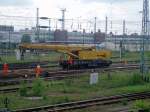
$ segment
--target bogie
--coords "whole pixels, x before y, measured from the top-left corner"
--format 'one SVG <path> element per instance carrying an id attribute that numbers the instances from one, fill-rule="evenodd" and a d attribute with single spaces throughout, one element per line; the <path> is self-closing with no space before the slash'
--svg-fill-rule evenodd
<path id="1" fill-rule="evenodd" d="M 63 69 L 85 69 L 100 68 L 104 68 L 109 66 L 113 63 L 109 60 L 73 60 L 72 63 L 69 63 L 69 62 L 65 60 L 61 62 L 60 65 Z"/>

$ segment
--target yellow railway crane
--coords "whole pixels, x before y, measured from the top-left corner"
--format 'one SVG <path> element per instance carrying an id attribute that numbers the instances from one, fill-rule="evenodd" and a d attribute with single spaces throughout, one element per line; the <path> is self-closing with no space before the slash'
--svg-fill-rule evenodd
<path id="1" fill-rule="evenodd" d="M 22 56 L 26 49 L 27 50 L 41 50 L 52 51 L 56 51 L 65 54 L 67 54 L 68 58 L 65 60 L 60 60 L 59 65 L 64 69 L 73 69 L 90 68 L 99 68 L 108 67 L 112 63 L 109 59 L 111 56 L 111 52 L 106 50 L 97 50 L 96 47 L 87 46 L 63 45 L 59 45 L 41 44 L 21 44 L 20 43 L 19 48 L 22 54 Z"/>

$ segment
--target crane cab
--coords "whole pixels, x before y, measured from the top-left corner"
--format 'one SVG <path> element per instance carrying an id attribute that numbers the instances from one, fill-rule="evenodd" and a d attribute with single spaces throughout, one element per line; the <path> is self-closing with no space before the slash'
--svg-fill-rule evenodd
<path id="1" fill-rule="evenodd" d="M 111 52 L 103 50 L 104 51 L 100 50 L 102 51 L 92 50 L 83 50 L 79 51 L 76 51 L 72 52 L 73 54 L 77 56 L 78 57 L 71 56 L 70 55 L 68 60 L 61 61 L 60 63 L 60 67 L 61 65 L 63 69 L 84 69 L 88 68 L 86 69 L 95 68 L 102 68 L 107 67 L 112 64 L 112 61 L 111 60 L 107 60 L 109 59 L 107 58 L 111 56 Z"/>

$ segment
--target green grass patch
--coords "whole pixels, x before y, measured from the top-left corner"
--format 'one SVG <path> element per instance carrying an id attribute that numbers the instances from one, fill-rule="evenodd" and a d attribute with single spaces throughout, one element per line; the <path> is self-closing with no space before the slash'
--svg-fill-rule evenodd
<path id="1" fill-rule="evenodd" d="M 99 81 L 98 83 L 94 85 L 90 85 L 89 82 L 90 75 L 88 74 L 79 78 L 68 79 L 57 81 L 52 81 L 46 82 L 39 80 L 38 81 L 33 83 L 33 89 L 27 90 L 25 90 L 26 92 L 27 91 L 27 96 L 30 96 L 29 94 L 37 96 L 43 96 L 43 99 L 39 100 L 30 100 L 23 96 L 26 96 L 26 94 L 21 96 L 20 97 L 19 91 L 15 93 L 8 93 L 4 95 L 7 96 L 10 101 L 10 103 L 9 107 L 12 109 L 32 107 L 40 106 L 44 105 L 53 104 L 63 103 L 71 101 L 83 100 L 93 98 L 118 94 L 139 92 L 146 91 L 150 91 L 150 83 L 144 81 L 140 75 L 139 76 L 138 71 L 132 72 L 123 72 L 119 71 L 117 72 L 112 72 L 111 74 L 111 78 L 107 77 L 107 73 L 100 73 L 99 77 Z M 2 102 L 3 94 L 0 94 L 0 102 L 1 100 Z M 25 85 L 22 85 L 23 92 L 24 94 Z M 1 101 L 0 105 L 0 107 L 5 107 Z M 35 94 L 32 94 L 34 90 Z"/>
<path id="2" fill-rule="evenodd" d="M 135 101 L 135 103 L 133 104 L 133 108 L 139 110 L 143 110 L 143 112 L 150 112 L 150 102 L 143 100 L 139 100 Z"/>
<path id="3" fill-rule="evenodd" d="M 16 60 L 16 56 L 14 55 L 1 55 L 0 57 L 2 58 L 2 62 L 0 62 L 0 63 L 4 62 L 11 63 L 21 63 L 25 62 L 40 61 L 48 61 L 46 60 L 53 61 L 57 61 L 59 60 L 61 55 L 64 55 L 65 60 L 67 56 L 61 53 L 55 52 L 51 52 L 53 51 L 49 52 L 48 54 L 38 54 L 26 53 L 25 55 L 25 59 L 21 61 Z M 141 56 L 140 52 L 130 52 L 126 51 L 122 57 L 122 60 L 132 61 L 133 60 L 140 60 L 141 57 L 140 54 Z M 112 61 L 120 61 L 119 56 L 120 58 L 120 52 L 112 52 L 112 57 L 116 57 L 117 58 L 113 58 Z M 150 59 L 150 52 L 145 52 L 145 59 Z"/>
<path id="4" fill-rule="evenodd" d="M 1 63 L 7 62 L 8 63 L 22 63 L 27 62 L 42 61 L 55 61 L 59 60 L 59 58 L 61 54 L 59 53 L 53 52 L 51 52 L 47 54 L 42 55 L 44 54 L 36 54 L 38 55 L 32 54 L 26 54 L 24 60 L 17 60 L 15 55 L 2 55 L 0 56 L 2 60 L 2 62 L 0 62 Z"/>
<path id="5" fill-rule="evenodd" d="M 133 52 L 125 51 L 123 55 L 122 56 L 122 60 L 132 61 L 135 60 L 140 60 L 141 58 L 141 53 L 139 52 Z M 111 60 L 115 61 L 120 61 L 120 57 L 119 59 L 120 55 L 120 52 L 112 52 L 112 57 L 118 57 Z M 148 51 L 147 50 L 144 54 L 145 59 L 148 59 L 146 60 L 150 59 L 150 52 Z"/>

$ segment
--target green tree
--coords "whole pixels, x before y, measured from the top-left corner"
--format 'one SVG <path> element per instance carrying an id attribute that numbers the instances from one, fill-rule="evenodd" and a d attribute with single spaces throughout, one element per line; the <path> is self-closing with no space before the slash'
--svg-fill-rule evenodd
<path id="1" fill-rule="evenodd" d="M 21 41 L 21 43 L 31 43 L 31 36 L 28 34 L 23 34 Z"/>

